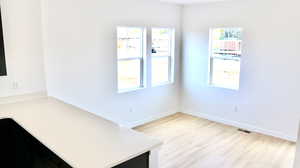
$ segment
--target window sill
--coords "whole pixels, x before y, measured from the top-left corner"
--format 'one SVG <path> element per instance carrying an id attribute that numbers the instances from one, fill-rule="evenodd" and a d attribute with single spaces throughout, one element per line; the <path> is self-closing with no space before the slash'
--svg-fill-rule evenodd
<path id="1" fill-rule="evenodd" d="M 234 91 L 239 91 L 239 88 L 233 88 L 224 86 L 218 85 L 209 84 L 208 86 L 212 88 L 216 88 L 229 90 Z"/>
<path id="2" fill-rule="evenodd" d="M 145 89 L 147 87 L 141 87 L 139 88 L 126 89 L 118 90 L 119 95 L 120 94 L 125 93 L 133 92 Z"/>
<path id="3" fill-rule="evenodd" d="M 153 84 L 152 83 L 152 88 L 157 87 L 163 86 L 172 85 L 175 83 L 173 82 L 163 82 L 165 83 Z"/>

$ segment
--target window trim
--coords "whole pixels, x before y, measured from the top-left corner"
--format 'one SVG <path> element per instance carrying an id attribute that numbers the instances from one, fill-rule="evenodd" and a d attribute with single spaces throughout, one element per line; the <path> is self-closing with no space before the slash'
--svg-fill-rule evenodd
<path id="1" fill-rule="evenodd" d="M 209 51 L 208 68 L 208 85 L 209 87 L 218 88 L 226 89 L 234 91 L 238 91 L 240 88 L 240 80 L 239 82 L 239 86 L 236 88 L 213 84 L 212 80 L 213 78 L 213 60 L 216 59 L 222 59 L 220 58 L 211 56 L 213 55 L 212 48 L 213 39 L 212 36 L 213 30 L 218 29 L 240 29 L 241 31 L 241 40 L 242 38 L 241 52 L 243 49 L 243 28 L 239 27 L 211 27 L 209 30 Z M 240 69 L 239 78 L 241 75 L 241 62 L 242 58 L 240 56 L 239 60 L 240 64 Z M 235 60 L 233 59 L 228 59 L 231 60 Z"/>
<path id="2" fill-rule="evenodd" d="M 174 71 L 175 63 L 175 38 L 176 40 L 175 33 L 175 28 L 165 27 L 151 27 L 151 51 L 150 55 L 151 63 L 151 86 L 154 87 L 162 86 L 172 84 L 174 83 L 174 76 L 175 69 Z M 152 53 L 152 33 L 153 29 L 167 29 L 169 30 L 169 34 L 171 38 L 170 39 L 170 45 L 169 47 L 170 51 L 170 55 L 158 56 L 153 56 Z M 152 63 L 152 59 L 158 59 L 161 58 L 168 58 L 168 81 L 157 83 L 154 84 L 152 80 L 153 73 L 152 72 L 152 67 L 153 69 Z"/>
<path id="3" fill-rule="evenodd" d="M 120 58 L 118 58 L 118 47 L 116 47 L 117 49 L 117 89 L 118 93 L 124 93 L 138 90 L 145 89 L 147 84 L 147 80 L 146 76 L 147 70 L 146 71 L 147 63 L 147 30 L 145 27 L 129 26 L 117 26 L 116 31 L 117 29 L 117 44 L 118 42 L 118 29 L 121 28 L 137 28 L 142 30 L 142 41 L 141 39 L 142 46 L 141 57 Z M 119 89 L 119 78 L 118 80 L 119 72 L 119 65 L 118 67 L 119 61 L 129 61 L 131 60 L 139 60 L 140 62 L 140 86 L 138 87 L 129 88 L 123 89 Z"/>

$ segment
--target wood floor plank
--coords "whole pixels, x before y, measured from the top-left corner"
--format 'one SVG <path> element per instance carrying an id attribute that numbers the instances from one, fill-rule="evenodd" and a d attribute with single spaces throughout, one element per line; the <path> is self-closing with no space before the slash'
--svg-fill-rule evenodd
<path id="1" fill-rule="evenodd" d="M 237 128 L 195 117 L 181 113 L 176 114 L 138 127 L 134 129 L 139 131 L 162 140 L 164 144 L 160 153 L 160 168 L 292 168 L 296 147 L 295 143 L 256 133 L 249 134 L 238 131 Z"/>

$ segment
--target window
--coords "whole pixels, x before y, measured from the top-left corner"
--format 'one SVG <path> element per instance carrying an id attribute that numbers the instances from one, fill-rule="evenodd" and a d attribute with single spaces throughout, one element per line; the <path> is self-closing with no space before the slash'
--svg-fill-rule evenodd
<path id="1" fill-rule="evenodd" d="M 118 27 L 117 29 L 118 43 L 117 41 L 118 55 L 118 88 L 119 92 L 136 89 L 143 88 L 145 85 L 144 75 L 145 73 L 145 58 L 146 44 L 145 39 L 146 32 L 144 28 L 126 27 Z"/>
<path id="2" fill-rule="evenodd" d="M 237 90 L 239 89 L 240 73 L 240 60 L 242 52 L 242 41 L 241 37 L 242 33 L 242 28 L 214 28 L 216 29 L 211 29 L 210 34 L 210 78 L 209 83 L 213 86 L 231 89 Z"/>
<path id="3" fill-rule="evenodd" d="M 174 59 L 173 61 L 174 55 L 174 31 L 173 29 L 163 28 L 153 28 L 152 31 L 152 55 L 151 59 L 152 67 L 152 86 L 164 84 L 173 82 L 173 69 Z"/>

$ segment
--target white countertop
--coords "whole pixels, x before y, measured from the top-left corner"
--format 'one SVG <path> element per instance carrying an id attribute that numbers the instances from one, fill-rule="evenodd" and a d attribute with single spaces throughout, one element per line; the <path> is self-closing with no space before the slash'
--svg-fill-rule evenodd
<path id="1" fill-rule="evenodd" d="M 155 139 L 150 138 L 142 134 L 126 128 L 121 128 L 116 124 L 106 120 L 100 117 L 70 105 L 64 103 L 54 98 L 45 97 L 21 102 L 0 105 L 0 118 L 12 118 L 25 129 L 74 168 L 110 168 L 160 146 L 162 143 Z"/>

